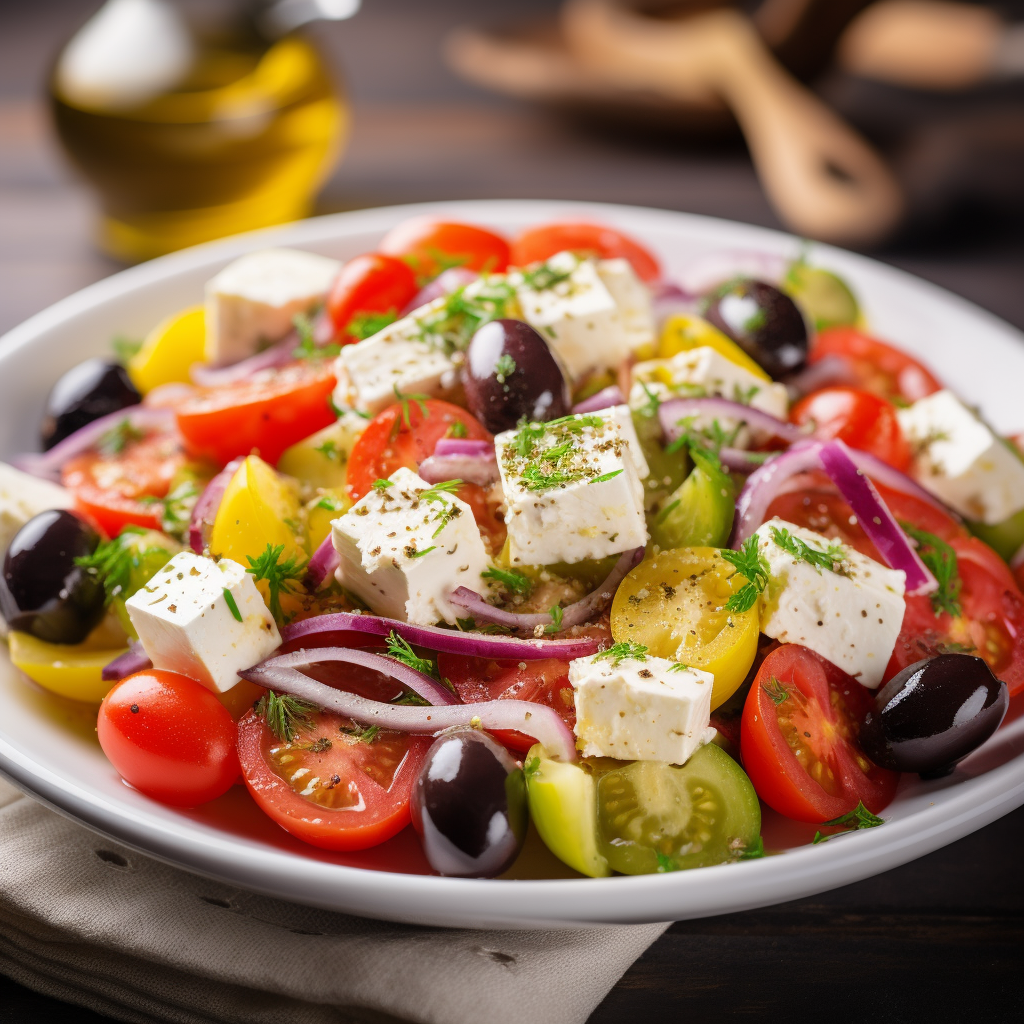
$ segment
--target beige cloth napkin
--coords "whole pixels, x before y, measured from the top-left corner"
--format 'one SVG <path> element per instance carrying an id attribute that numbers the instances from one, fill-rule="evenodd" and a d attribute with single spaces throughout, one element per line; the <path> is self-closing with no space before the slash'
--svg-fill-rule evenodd
<path id="1" fill-rule="evenodd" d="M 239 890 L 164 865 L 98 835 L 31 800 L 0 779 L 0 971 L 32 989 L 129 1022 L 191 1024 L 340 1024 L 402 1020 L 434 1024 L 582 1024 L 632 962 L 666 929 L 667 924 L 555 931 L 485 931 L 432 929 L 373 921 L 304 907 Z"/>

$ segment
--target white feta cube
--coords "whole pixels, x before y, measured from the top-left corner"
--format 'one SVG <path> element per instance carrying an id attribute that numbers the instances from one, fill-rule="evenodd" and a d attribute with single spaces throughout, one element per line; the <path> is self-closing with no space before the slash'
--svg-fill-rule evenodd
<path id="1" fill-rule="evenodd" d="M 598 260 L 597 267 L 598 275 L 612 296 L 621 317 L 623 328 L 629 340 L 630 349 L 634 350 L 655 343 L 655 326 L 650 291 L 638 277 L 629 261 L 624 258 Z"/>
<path id="2" fill-rule="evenodd" d="M 894 649 L 904 615 L 905 572 L 888 568 L 849 547 L 775 517 L 757 530 L 758 546 L 770 568 L 769 582 L 762 597 L 761 632 L 785 643 L 799 644 L 813 650 L 870 689 L 877 688 Z M 831 568 L 809 562 L 804 555 L 805 546 L 815 553 L 829 552 Z"/>
<path id="3" fill-rule="evenodd" d="M 505 497 L 510 558 L 513 565 L 539 565 L 597 559 L 647 544 L 643 488 L 630 446 L 615 416 L 598 413 L 567 417 L 544 424 L 532 424 L 499 434 L 495 440 L 498 465 Z"/>
<path id="4" fill-rule="evenodd" d="M 466 613 L 447 600 L 460 585 L 480 593 L 482 586 L 481 575 L 489 566 L 488 556 L 470 506 L 453 494 L 434 488 L 410 470 L 403 467 L 390 476 L 390 487 L 375 487 L 332 525 L 333 544 L 341 560 L 336 576 L 341 585 L 361 599 L 377 614 L 417 624 L 430 625 L 443 621 L 453 624 Z"/>
<path id="5" fill-rule="evenodd" d="M 911 407 L 896 411 L 900 426 L 914 453 L 911 473 L 922 486 L 966 518 L 990 525 L 998 524 L 1024 508 L 1024 462 L 968 408 L 948 390 L 942 390 L 915 402 Z"/>
<path id="6" fill-rule="evenodd" d="M 631 333 L 611 292 L 599 273 L 596 261 L 581 258 L 571 252 L 562 252 L 553 256 L 544 263 L 510 275 L 509 280 L 514 285 L 524 319 L 542 335 L 571 378 L 578 379 L 591 370 L 617 366 L 630 355 L 636 335 L 637 316 L 635 311 L 630 319 Z"/>
<path id="7" fill-rule="evenodd" d="M 288 249 L 268 249 L 245 255 L 228 265 L 206 284 L 206 360 L 216 365 L 228 365 L 253 355 L 263 347 L 284 337 L 292 328 L 295 315 L 306 312 L 324 300 L 342 265 L 338 261 L 310 253 Z"/>
<path id="8" fill-rule="evenodd" d="M 178 553 L 140 590 L 125 602 L 129 618 L 154 666 L 191 677 L 213 691 L 226 692 L 239 682 L 238 672 L 267 658 L 281 643 L 280 633 L 251 575 L 239 563 L 225 558 L 218 561 L 186 551 Z"/>
<path id="9" fill-rule="evenodd" d="M 17 532 L 31 519 L 39 513 L 53 509 L 71 509 L 74 504 L 73 496 L 65 488 L 22 471 L 4 463 L 0 463 L 0 559 L 6 551 Z"/>
<path id="10" fill-rule="evenodd" d="M 703 346 L 677 353 L 670 358 L 645 361 L 633 366 L 633 383 L 629 403 L 636 409 L 649 403 L 648 391 L 660 398 L 722 397 L 765 412 L 784 421 L 788 414 L 788 394 L 784 385 L 766 381 L 730 360 L 710 346 Z M 700 416 L 695 421 L 695 428 L 708 427 L 715 418 L 723 430 L 730 431 L 740 426 L 741 420 L 728 417 Z M 734 447 L 749 444 L 750 433 L 745 427 L 733 442 Z"/>
<path id="11" fill-rule="evenodd" d="M 714 678 L 711 673 L 655 657 L 614 659 L 606 654 L 571 661 L 568 678 L 573 688 L 577 718 L 574 730 L 584 756 L 612 757 L 622 760 L 649 760 L 683 765 L 700 745 L 713 739 L 716 731 L 710 727 L 711 700 Z"/>
<path id="12" fill-rule="evenodd" d="M 610 407 L 606 410 L 601 410 L 599 414 L 605 415 L 615 422 L 626 444 L 636 469 L 638 477 L 642 480 L 649 476 L 650 470 L 638 438 L 631 410 L 627 404 Z"/>

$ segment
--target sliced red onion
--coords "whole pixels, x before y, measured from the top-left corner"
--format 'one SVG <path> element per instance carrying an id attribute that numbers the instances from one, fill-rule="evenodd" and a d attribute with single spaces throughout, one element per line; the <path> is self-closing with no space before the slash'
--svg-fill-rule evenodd
<path id="1" fill-rule="evenodd" d="M 495 449 L 492 441 L 480 439 L 456 438 L 441 438 L 436 443 L 433 454 L 437 456 L 495 456 Z"/>
<path id="2" fill-rule="evenodd" d="M 333 576 L 340 564 L 340 557 L 333 545 L 333 538 L 330 532 L 314 553 L 307 566 L 304 583 L 309 592 L 316 592 L 328 577 Z"/>
<path id="3" fill-rule="evenodd" d="M 779 437 L 790 442 L 806 440 L 809 436 L 801 427 L 779 419 L 763 411 L 741 403 L 718 397 L 674 398 L 662 402 L 658 409 L 659 420 L 667 440 L 674 441 L 682 432 L 680 421 L 690 417 L 711 416 L 744 422 L 751 427 L 766 434 Z"/>
<path id="4" fill-rule="evenodd" d="M 583 414 L 595 412 L 616 406 L 624 404 L 625 400 L 619 386 L 615 384 L 607 387 L 573 406 L 572 414 Z"/>
<path id="5" fill-rule="evenodd" d="M 694 315 L 698 310 L 698 296 L 685 290 L 677 284 L 672 282 L 662 282 L 655 286 L 652 292 L 652 312 L 655 322 L 659 328 L 672 316 L 679 315 Z"/>
<path id="6" fill-rule="evenodd" d="M 472 631 L 460 631 L 431 626 L 416 625 L 384 617 L 356 612 L 337 612 L 305 619 L 287 626 L 282 631 L 282 641 L 286 644 L 301 643 L 304 638 L 333 633 L 352 631 L 385 637 L 393 631 L 409 643 L 434 651 L 488 659 L 529 661 L 552 658 L 570 660 L 598 653 L 599 643 L 595 637 L 583 637 L 568 639 L 528 639 L 506 636 L 487 635 Z"/>
<path id="7" fill-rule="evenodd" d="M 480 275 L 475 272 L 462 267 L 454 267 L 443 271 L 440 275 L 423 287 L 399 315 L 405 316 L 438 298 L 449 294 L 477 279 Z"/>
<path id="8" fill-rule="evenodd" d="M 500 477 L 493 449 L 488 456 L 432 455 L 419 464 L 418 474 L 424 481 L 433 484 L 451 480 L 459 480 L 487 487 L 497 481 Z"/>
<path id="9" fill-rule="evenodd" d="M 434 706 L 461 704 L 460 699 L 448 688 L 426 675 L 393 658 L 358 648 L 336 647 L 327 647 L 298 650 L 287 654 L 275 656 L 240 674 L 245 678 L 262 685 L 259 675 L 267 670 L 283 670 L 292 669 L 297 671 L 317 665 L 329 663 L 351 664 L 389 676 Z"/>
<path id="10" fill-rule="evenodd" d="M 102 680 L 107 681 L 118 681 L 132 674 L 152 668 L 152 662 L 146 653 L 141 641 L 133 641 L 130 645 L 128 650 L 107 664 L 102 670 Z"/>
<path id="11" fill-rule="evenodd" d="M 145 406 L 153 408 L 176 408 L 196 393 L 196 386 L 182 382 L 170 382 L 158 386 L 147 392 L 143 400 Z"/>
<path id="12" fill-rule="evenodd" d="M 209 543 L 210 534 L 225 491 L 233 476 L 244 460 L 237 458 L 227 464 L 206 486 L 193 508 L 189 526 L 189 545 L 196 554 L 203 554 Z"/>
<path id="13" fill-rule="evenodd" d="M 584 624 L 602 611 L 611 601 L 616 591 L 626 574 L 642 560 L 645 551 L 643 547 L 623 553 L 603 583 L 588 595 L 564 608 L 561 623 L 563 629 Z M 531 633 L 554 624 L 550 613 L 519 613 L 497 608 L 487 603 L 479 594 L 465 587 L 458 587 L 449 598 L 451 603 L 466 610 L 476 619 Z"/>
<path id="14" fill-rule="evenodd" d="M 220 387 L 244 380 L 261 371 L 282 366 L 292 361 L 294 349 L 299 344 L 297 332 L 292 331 L 282 340 L 255 355 L 228 366 L 218 367 L 202 364 L 193 365 L 189 372 L 191 378 L 196 385 L 211 388 Z"/>
<path id="15" fill-rule="evenodd" d="M 850 450 L 841 440 L 833 440 L 822 444 L 819 453 L 821 464 L 857 518 L 859 524 L 878 551 L 884 562 L 892 568 L 906 572 L 906 593 L 913 595 L 928 593 L 937 588 L 937 581 L 922 561 L 916 550 L 867 476 L 853 461 Z"/>
<path id="16" fill-rule="evenodd" d="M 576 757 L 575 739 L 570 729 L 551 707 L 526 701 L 503 699 L 476 703 L 426 707 L 406 706 L 378 702 L 338 689 L 309 677 L 293 666 L 297 664 L 313 665 L 322 651 L 295 652 L 302 657 L 286 666 L 269 663 L 239 673 L 242 677 L 275 691 L 287 693 L 364 724 L 414 734 L 433 735 L 454 727 L 470 727 L 521 732 L 541 743 L 551 755 L 565 761 L 574 761 Z"/>
<path id="17" fill-rule="evenodd" d="M 141 431 L 169 430 L 175 427 L 175 411 L 170 408 L 153 408 L 142 404 L 127 407 L 93 421 L 61 441 L 48 451 L 41 453 L 24 453 L 13 457 L 10 463 L 17 468 L 41 478 L 59 481 L 61 469 L 68 460 L 96 447 L 105 434 L 125 420 L 134 428 Z"/>
<path id="18" fill-rule="evenodd" d="M 945 506 L 933 495 L 912 479 L 871 453 L 854 449 L 848 449 L 849 454 L 859 469 L 872 478 L 875 482 L 928 504 L 954 519 L 960 521 L 959 514 Z"/>
<path id="19" fill-rule="evenodd" d="M 824 387 L 843 385 L 855 385 L 857 381 L 846 361 L 835 355 L 826 355 L 819 360 L 809 364 L 799 372 L 785 378 L 784 382 L 792 397 L 798 398 Z"/>
<path id="20" fill-rule="evenodd" d="M 723 447 L 718 451 L 719 460 L 727 469 L 742 473 L 750 473 L 764 464 L 768 458 L 774 458 L 777 452 L 755 452 L 737 448 Z"/>

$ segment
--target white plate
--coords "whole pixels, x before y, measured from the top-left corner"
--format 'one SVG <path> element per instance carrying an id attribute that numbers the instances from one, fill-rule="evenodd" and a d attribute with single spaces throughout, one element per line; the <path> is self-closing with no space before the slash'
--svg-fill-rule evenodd
<path id="1" fill-rule="evenodd" d="M 906 776 L 883 826 L 814 847 L 804 845 L 814 830 L 766 814 L 768 848 L 797 845 L 777 857 L 674 874 L 610 879 L 460 880 L 396 872 L 395 866 L 417 843 L 410 830 L 376 851 L 344 858 L 301 845 L 253 810 L 240 787 L 205 809 L 183 813 L 154 803 L 122 784 L 95 743 L 93 712 L 31 688 L 3 656 L 0 666 L 0 769 L 19 786 L 99 832 L 196 873 L 290 900 L 367 916 L 433 925 L 554 927 L 575 923 L 624 923 L 690 918 L 755 908 L 813 894 L 884 871 L 950 843 L 1024 803 L 1024 719 L 1012 721 L 947 779 L 926 784 Z M 340 214 L 198 247 L 125 271 L 67 298 L 13 330 L 0 341 L 0 451 L 7 454 L 34 446 L 43 398 L 58 374 L 88 356 L 108 352 L 112 335 L 142 336 L 161 317 L 201 300 L 204 282 L 233 257 L 270 244 L 295 246 L 343 259 L 371 249 L 389 227 L 414 213 L 433 212 L 509 230 L 564 217 L 601 220 L 634 234 L 659 254 L 669 275 L 705 252 L 741 248 L 794 256 L 800 247 L 794 238 L 776 232 L 695 216 L 627 207 L 559 202 L 501 201 L 430 204 Z M 869 259 L 817 245 L 812 258 L 844 275 L 854 285 L 876 333 L 921 356 L 1001 430 L 1024 429 L 1018 386 L 1024 378 L 1024 338 L 1007 324 L 943 290 Z"/>

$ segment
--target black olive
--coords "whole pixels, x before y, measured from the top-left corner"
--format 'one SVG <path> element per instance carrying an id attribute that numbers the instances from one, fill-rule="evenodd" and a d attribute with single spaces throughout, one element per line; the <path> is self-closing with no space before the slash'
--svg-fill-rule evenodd
<path id="1" fill-rule="evenodd" d="M 120 364 L 94 357 L 77 365 L 60 377 L 52 389 L 47 401 L 45 417 L 41 426 L 41 438 L 44 449 L 48 449 L 94 420 L 139 403 L 141 396 Z"/>
<path id="2" fill-rule="evenodd" d="M 63 510 L 52 510 L 41 513 L 27 522 L 14 537 L 5 556 L 0 586 L 0 610 L 11 629 L 29 633 L 46 642 L 72 644 L 80 642 L 98 625 L 104 614 L 105 596 L 103 585 L 95 575 L 75 564 L 75 558 L 93 554 L 101 539 L 92 527 L 70 512 Z"/>
<path id="3" fill-rule="evenodd" d="M 449 733 L 439 738 L 430 749 L 413 792 L 411 805 L 413 824 L 421 837 L 427 858 L 436 871 L 444 875 L 462 877 L 493 877 L 505 871 L 516 859 L 525 838 L 528 819 L 526 788 L 523 772 L 505 749 L 485 733 L 471 728 Z"/>
<path id="4" fill-rule="evenodd" d="M 706 319 L 735 341 L 775 379 L 799 369 L 805 364 L 809 343 L 808 328 L 802 313 L 790 297 L 772 285 L 755 280 L 741 279 L 724 285 L 708 297 L 705 313 Z"/>
<path id="5" fill-rule="evenodd" d="M 906 667 L 876 694 L 874 711 L 868 713 L 860 733 L 861 746 L 869 758 L 880 766 L 898 771 L 917 772 L 924 778 L 937 778 L 949 774 L 958 762 L 980 746 L 1000 725 L 1008 707 L 1007 685 L 995 677 L 987 663 L 979 657 L 961 654 L 943 654 Z"/>
<path id="6" fill-rule="evenodd" d="M 474 335 L 467 350 L 462 379 L 468 408 L 490 432 L 496 433 L 513 428 L 523 417 L 531 421 L 547 421 L 567 415 L 571 409 L 571 398 L 564 374 L 543 337 L 530 325 L 517 320 L 499 319 L 485 324 Z"/>

